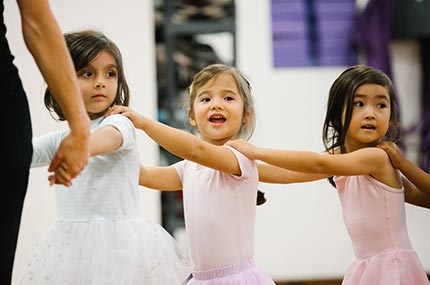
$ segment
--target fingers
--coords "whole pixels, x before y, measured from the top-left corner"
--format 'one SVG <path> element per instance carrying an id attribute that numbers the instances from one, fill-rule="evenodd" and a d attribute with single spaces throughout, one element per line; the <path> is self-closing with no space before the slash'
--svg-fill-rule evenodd
<path id="1" fill-rule="evenodd" d="M 51 184 L 62 184 L 67 186 L 71 186 L 71 180 L 77 176 L 83 170 L 87 163 L 90 154 L 89 141 L 82 138 L 72 132 L 64 138 L 60 144 L 52 161 L 48 171 L 52 172 L 48 178 Z"/>
<path id="2" fill-rule="evenodd" d="M 73 164 L 73 167 L 68 167 L 66 163 L 62 163 L 58 169 L 58 173 L 62 174 L 61 175 L 65 174 L 66 175 L 72 179 L 79 175 L 79 174 L 82 170 L 85 167 L 78 167 L 78 165 L 77 164 Z"/>
<path id="3" fill-rule="evenodd" d="M 49 172 L 54 172 L 60 165 L 63 162 L 64 158 L 64 157 L 60 156 L 62 155 L 57 153 L 51 163 L 48 169 Z"/>
<path id="4" fill-rule="evenodd" d="M 72 185 L 71 181 L 66 179 L 61 176 L 59 176 L 55 174 L 51 175 L 48 178 L 51 187 L 52 186 L 55 184 L 58 184 L 63 185 L 68 187 Z"/>
<path id="5" fill-rule="evenodd" d="M 65 166 L 65 163 L 63 163 L 59 165 L 59 167 L 55 170 L 54 174 L 50 175 L 48 178 L 49 181 L 51 186 L 55 184 L 61 184 L 66 186 L 70 186 L 72 184 L 71 181 L 73 177 L 68 173 L 68 169 L 66 164 Z"/>
<path id="6" fill-rule="evenodd" d="M 57 152 L 48 169 L 49 172 L 57 172 L 58 169 L 65 170 L 71 178 L 75 178 L 81 171 L 84 167 L 78 167 L 75 163 L 74 165 L 73 163 L 71 167 L 68 167 L 66 161 L 66 157 L 64 157 L 63 152 Z"/>
<path id="7" fill-rule="evenodd" d="M 57 153 L 57 155 L 55 156 L 48 169 L 49 172 L 55 172 L 55 176 L 59 175 L 63 177 L 67 180 L 70 180 L 74 178 L 80 173 L 83 168 L 83 167 L 79 168 L 76 164 L 73 164 L 72 167 L 68 167 L 66 162 L 66 158 L 62 157 L 61 153 Z"/>
<path id="8" fill-rule="evenodd" d="M 121 114 L 127 111 L 128 109 L 128 108 L 124 106 L 115 105 L 111 107 L 106 111 L 105 116 L 107 116 L 115 114 Z"/>
<path id="9" fill-rule="evenodd" d="M 59 154 L 55 156 L 48 169 L 49 172 L 55 172 L 47 178 L 49 179 L 51 187 L 54 184 L 62 184 L 67 186 L 71 185 L 71 179 L 75 177 L 78 174 L 72 170 L 69 174 L 68 169 L 63 157 Z"/>
<path id="10" fill-rule="evenodd" d="M 390 149 L 391 148 L 391 144 L 390 146 L 389 142 L 385 141 L 383 141 L 381 142 L 376 146 L 386 151 Z"/>

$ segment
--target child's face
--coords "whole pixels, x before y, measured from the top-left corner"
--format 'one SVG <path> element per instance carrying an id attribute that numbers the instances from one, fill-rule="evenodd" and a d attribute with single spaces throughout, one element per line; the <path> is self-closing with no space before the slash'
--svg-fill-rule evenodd
<path id="1" fill-rule="evenodd" d="M 85 67 L 77 72 L 80 87 L 84 101 L 85 107 L 91 119 L 99 117 L 113 102 L 116 96 L 118 85 L 118 70 L 116 61 L 112 54 L 103 50 L 99 55 L 95 58 Z"/>
<path id="2" fill-rule="evenodd" d="M 391 111 L 390 106 L 390 98 L 386 88 L 377 84 L 364 84 L 357 88 L 354 96 L 351 121 L 348 129 L 346 133 L 345 142 L 348 152 L 361 148 L 371 146 L 376 146 L 385 135 L 389 129 Z"/>
<path id="3" fill-rule="evenodd" d="M 201 138 L 206 141 L 217 145 L 221 145 L 231 139 L 235 138 L 241 127 L 244 121 L 243 112 L 244 104 L 239 92 L 235 81 L 231 75 L 227 74 L 221 74 L 209 81 L 197 90 L 197 94 L 193 104 L 193 112 L 190 113 L 190 124 L 198 128 Z"/>

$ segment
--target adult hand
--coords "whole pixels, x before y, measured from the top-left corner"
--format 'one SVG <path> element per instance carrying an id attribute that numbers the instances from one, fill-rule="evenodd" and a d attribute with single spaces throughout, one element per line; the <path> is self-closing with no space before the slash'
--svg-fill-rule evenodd
<path id="1" fill-rule="evenodd" d="M 71 180 L 77 176 L 84 168 L 87 164 L 90 153 L 89 142 L 89 134 L 81 133 L 83 134 L 76 134 L 72 132 L 63 139 L 48 169 L 49 172 L 55 172 L 49 176 L 50 184 L 62 184 L 67 186 L 71 186 Z"/>

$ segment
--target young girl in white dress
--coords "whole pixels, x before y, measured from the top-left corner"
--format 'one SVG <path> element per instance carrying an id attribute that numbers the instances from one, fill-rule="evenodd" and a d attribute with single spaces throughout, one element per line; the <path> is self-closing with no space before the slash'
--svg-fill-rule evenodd
<path id="1" fill-rule="evenodd" d="M 124 75 L 121 53 L 115 44 L 100 32 L 91 30 L 65 34 L 65 38 L 74 63 L 86 109 L 91 120 L 91 136 L 90 141 L 91 157 L 87 166 L 77 178 L 73 179 L 71 186 L 54 185 L 58 212 L 56 221 L 36 248 L 21 279 L 21 284 L 98 284 L 143 284 L 147 285 L 174 284 L 182 284 L 190 273 L 190 259 L 171 236 L 158 224 L 140 217 L 138 197 L 139 157 L 134 126 L 128 118 L 118 115 L 104 118 L 105 111 L 114 104 L 127 106 L 129 102 L 129 89 Z M 34 152 L 31 167 L 37 167 L 49 165 L 59 144 L 66 135 L 68 131 L 56 131 L 33 139 Z M 57 114 L 59 120 L 65 120 L 62 111 L 48 89 L 45 94 L 45 106 Z M 57 180 L 67 176 L 67 167 L 63 165 L 63 172 L 51 177 Z"/>

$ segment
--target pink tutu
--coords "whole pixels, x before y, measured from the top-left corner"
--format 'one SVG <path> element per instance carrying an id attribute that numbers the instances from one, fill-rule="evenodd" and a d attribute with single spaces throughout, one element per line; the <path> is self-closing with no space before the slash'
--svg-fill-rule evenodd
<path id="1" fill-rule="evenodd" d="M 415 251 L 411 250 L 391 250 L 363 260 L 356 260 L 351 264 L 346 273 L 342 284 L 346 285 L 427 285 L 430 283 Z"/>
<path id="2" fill-rule="evenodd" d="M 261 270 L 256 267 L 253 260 L 247 260 L 235 265 L 224 267 L 206 271 L 193 272 L 193 278 L 186 285 L 275 285 L 272 279 L 265 273 Z"/>

